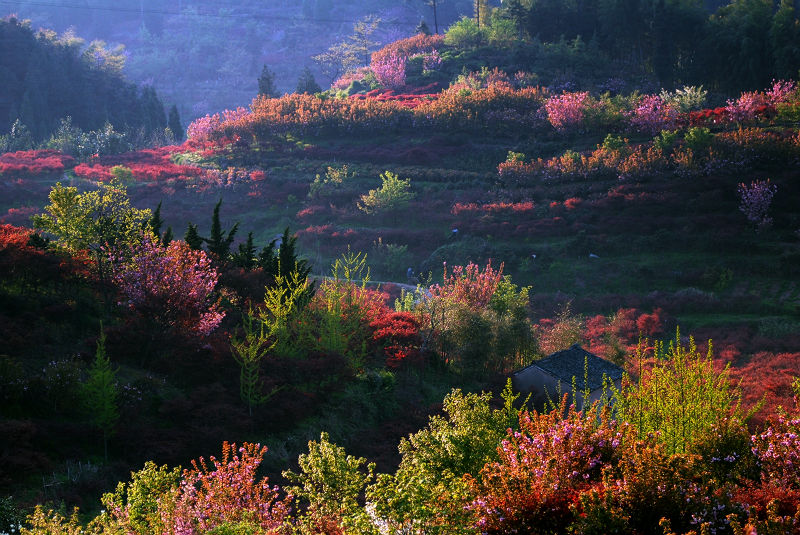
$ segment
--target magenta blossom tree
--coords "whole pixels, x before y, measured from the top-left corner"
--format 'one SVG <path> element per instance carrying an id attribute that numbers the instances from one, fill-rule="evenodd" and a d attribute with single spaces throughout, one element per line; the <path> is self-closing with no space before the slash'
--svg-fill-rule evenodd
<path id="1" fill-rule="evenodd" d="M 371 68 L 377 79 L 383 87 L 390 88 L 395 88 L 404 86 L 406 82 L 406 72 L 405 67 L 406 61 L 405 57 L 394 52 L 392 52 L 378 61 L 371 62 Z"/>
<path id="2" fill-rule="evenodd" d="M 765 95 L 758 92 L 744 92 L 737 100 L 728 100 L 725 109 L 729 121 L 740 124 L 746 122 L 753 121 L 761 110 L 769 104 Z"/>
<path id="3" fill-rule="evenodd" d="M 551 97 L 545 102 L 545 107 L 549 121 L 556 130 L 561 131 L 565 131 L 581 124 L 584 118 L 584 111 L 588 104 L 589 98 L 589 92 L 565 92 L 560 95 Z"/>
<path id="4" fill-rule="evenodd" d="M 239 107 L 234 110 L 227 109 L 221 112 L 199 118 L 192 122 L 187 128 L 187 134 L 188 138 L 196 141 L 201 141 L 210 139 L 211 135 L 220 128 L 223 123 L 235 121 L 250 114 L 250 111 L 242 107 Z"/>
<path id="5" fill-rule="evenodd" d="M 432 297 L 444 300 L 448 300 L 466 305 L 474 310 L 479 310 L 486 307 L 494 294 L 502 277 L 503 269 L 503 264 L 496 270 L 491 267 L 490 261 L 482 272 L 477 264 L 470 263 L 466 266 L 454 266 L 448 273 L 448 265 L 444 263 L 443 283 L 430 286 L 429 291 Z"/>
<path id="6" fill-rule="evenodd" d="M 204 251 L 194 251 L 183 241 L 174 241 L 164 248 L 150 236 L 146 235 L 141 243 L 133 246 L 129 260 L 112 263 L 117 266 L 113 277 L 123 297 L 122 303 L 136 313 L 163 328 L 183 330 L 203 336 L 209 335 L 219 324 L 225 315 L 220 311 L 213 294 L 219 276 Z"/>
<path id="7" fill-rule="evenodd" d="M 795 81 L 778 80 L 778 81 L 773 80 L 773 85 L 766 93 L 767 100 L 770 104 L 775 105 L 789 101 L 797 88 Z"/>
<path id="8" fill-rule="evenodd" d="M 173 502 L 164 499 L 159 505 L 162 520 L 169 533 L 188 535 L 207 533 L 227 525 L 243 523 L 249 533 L 258 528 L 258 533 L 282 533 L 281 528 L 289 516 L 292 497 L 280 498 L 278 487 L 270 486 L 267 478 L 257 478 L 257 470 L 268 448 L 259 444 L 245 443 L 240 447 L 224 442 L 222 458 L 218 459 L 212 456 L 207 463 L 202 457 L 197 461 L 192 461 L 192 469 L 184 470 L 181 483 Z M 234 533 L 233 528 L 229 529 L 218 533 Z"/>

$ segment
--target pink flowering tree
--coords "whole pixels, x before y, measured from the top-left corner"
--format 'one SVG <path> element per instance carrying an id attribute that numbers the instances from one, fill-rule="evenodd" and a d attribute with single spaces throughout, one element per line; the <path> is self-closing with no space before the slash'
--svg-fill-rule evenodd
<path id="1" fill-rule="evenodd" d="M 747 490 L 741 497 L 743 502 L 755 510 L 774 507 L 783 509 L 784 521 L 787 528 L 794 526 L 796 531 L 798 524 L 797 517 L 792 518 L 792 514 L 800 508 L 800 444 L 800 379 L 795 378 L 792 386 L 795 392 L 795 406 L 793 411 L 788 413 L 781 408 L 765 430 L 751 437 L 752 452 L 757 459 L 760 470 L 760 480 L 758 486 Z M 785 529 L 787 534 L 792 529 Z"/>
<path id="2" fill-rule="evenodd" d="M 197 141 L 209 140 L 215 132 L 219 130 L 224 123 L 234 121 L 249 115 L 250 111 L 242 107 L 239 107 L 234 110 L 227 109 L 220 113 L 205 116 L 197 119 L 190 124 L 187 129 L 187 135 L 189 139 Z"/>
<path id="3" fill-rule="evenodd" d="M 444 264 L 443 284 L 434 284 L 428 289 L 433 298 L 451 301 L 465 305 L 472 309 L 478 310 L 486 307 L 494 294 L 502 277 L 503 264 L 496 270 L 491 267 L 490 261 L 482 272 L 475 263 L 470 263 L 466 266 L 456 266 L 448 273 L 447 263 Z"/>
<path id="4" fill-rule="evenodd" d="M 640 131 L 653 135 L 657 134 L 663 130 L 668 130 L 673 129 L 678 118 L 679 113 L 676 108 L 657 95 L 647 95 L 642 98 L 634 109 L 629 114 L 630 122 L 633 127 Z"/>
<path id="5" fill-rule="evenodd" d="M 768 104 L 767 98 L 764 94 L 757 92 L 744 92 L 737 100 L 728 100 L 725 109 L 729 121 L 741 124 L 741 123 L 753 121 L 761 111 L 763 111 Z"/>
<path id="6" fill-rule="evenodd" d="M 624 439 L 630 436 L 628 425 L 611 420 L 606 412 L 599 411 L 597 404 L 585 412 L 576 411 L 574 405 L 568 408 L 563 401 L 560 406 L 547 413 L 523 412 L 519 416 L 520 431 L 507 430 L 507 436 L 498 449 L 499 458 L 497 462 L 487 463 L 474 485 L 477 498 L 468 506 L 475 514 L 476 526 L 482 533 L 563 533 L 573 520 L 580 493 L 602 480 L 603 468 L 619 462 Z"/>
<path id="7" fill-rule="evenodd" d="M 791 80 L 787 81 L 783 80 L 773 81 L 773 85 L 766 93 L 767 100 L 772 106 L 782 103 L 787 102 L 794 94 L 797 87 L 795 82 Z"/>
<path id="8" fill-rule="evenodd" d="M 184 471 L 181 483 L 174 500 L 170 502 L 163 500 L 159 507 L 166 532 L 185 535 L 206 533 L 222 526 L 246 523 L 249 532 L 255 527 L 259 533 L 278 533 L 289 517 L 291 496 L 280 500 L 278 487 L 271 487 L 266 478 L 257 479 L 256 472 L 267 449 L 259 444 L 244 443 L 238 450 L 236 445 L 224 442 L 222 459 L 211 456 L 208 464 L 203 458 L 192 462 L 193 468 Z"/>
<path id="9" fill-rule="evenodd" d="M 589 102 L 589 92 L 565 92 L 560 95 L 551 97 L 545 102 L 545 108 L 547 115 L 549 121 L 556 130 L 563 132 L 575 127 L 581 124 L 584 118 L 584 112 Z"/>
<path id="10" fill-rule="evenodd" d="M 759 230 L 767 228 L 772 224 L 772 218 L 767 215 L 774 195 L 778 187 L 770 183 L 769 179 L 764 181 L 760 180 L 752 181 L 749 185 L 741 182 L 738 187 L 738 192 L 740 199 L 740 209 L 745 215 L 749 221 L 755 224 Z"/>
<path id="11" fill-rule="evenodd" d="M 116 266 L 113 278 L 123 297 L 122 303 L 137 315 L 163 329 L 183 331 L 203 336 L 209 335 L 219 324 L 224 316 L 213 296 L 218 276 L 205 252 L 192 250 L 184 241 L 174 241 L 164 248 L 153 237 L 145 235 L 141 243 L 132 246 L 129 259 L 112 262 Z"/>
<path id="12" fill-rule="evenodd" d="M 800 414 L 793 415 L 779 414 L 775 421 L 762 433 L 752 436 L 753 451 L 759 460 L 762 473 L 762 479 L 786 488 L 800 489 L 800 479 L 798 475 L 800 471 Z"/>
<path id="13" fill-rule="evenodd" d="M 380 84 L 387 88 L 395 88 L 404 86 L 406 82 L 406 58 L 395 51 L 383 57 L 378 61 L 371 62 L 371 68 Z"/>

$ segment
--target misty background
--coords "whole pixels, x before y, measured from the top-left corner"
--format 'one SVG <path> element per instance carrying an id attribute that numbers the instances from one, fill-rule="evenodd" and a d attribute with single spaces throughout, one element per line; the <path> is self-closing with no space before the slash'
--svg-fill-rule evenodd
<path id="1" fill-rule="evenodd" d="M 273 72 L 276 89 L 280 92 L 293 92 L 304 69 L 309 68 L 320 86 L 325 90 L 332 81 L 312 58 L 352 35 L 356 24 L 368 17 L 381 21 L 370 38 L 376 50 L 385 44 L 414 34 L 422 20 L 433 30 L 437 21 L 440 33 L 462 15 L 472 15 L 472 0 L 437 0 L 436 22 L 430 0 L 272 0 L 267 2 L 251 0 L 49 0 L 15 1 L 0 0 L 0 12 L 31 20 L 32 28 L 49 28 L 61 34 L 69 32 L 90 42 L 100 40 L 105 42 L 105 50 L 117 55 L 123 64 L 121 74 L 134 83 L 153 86 L 166 107 L 176 105 L 184 126 L 195 118 L 224 109 L 248 105 L 258 92 L 258 78 L 264 66 Z"/>

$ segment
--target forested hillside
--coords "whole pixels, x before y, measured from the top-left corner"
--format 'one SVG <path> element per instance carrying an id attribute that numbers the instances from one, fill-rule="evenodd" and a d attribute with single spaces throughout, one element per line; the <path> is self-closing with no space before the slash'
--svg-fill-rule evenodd
<path id="1" fill-rule="evenodd" d="M 121 51 L 107 48 L 101 41 L 88 44 L 71 32 L 59 35 L 52 31 L 34 30 L 29 22 L 10 17 L 0 21 L 0 79 L 2 83 L 0 94 L 0 132 L 7 135 L 17 123 L 11 137 L 19 138 L 13 142 L 16 149 L 27 149 L 49 138 L 58 128 L 62 120 L 70 117 L 74 126 L 87 131 L 100 130 L 107 123 L 120 132 L 140 132 L 144 140 L 153 133 L 163 134 L 167 119 L 163 105 L 151 87 L 140 88 L 124 79 L 122 75 L 123 56 Z"/>

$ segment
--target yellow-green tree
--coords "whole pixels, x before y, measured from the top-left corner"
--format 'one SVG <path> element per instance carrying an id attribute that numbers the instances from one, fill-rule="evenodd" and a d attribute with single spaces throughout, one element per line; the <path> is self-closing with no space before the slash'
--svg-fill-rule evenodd
<path id="1" fill-rule="evenodd" d="M 620 419 L 628 422 L 636 428 L 640 437 L 654 433 L 665 447 L 668 453 L 687 453 L 721 418 L 730 416 L 740 421 L 746 419 L 741 413 L 741 396 L 739 391 L 731 385 L 728 365 L 722 371 L 715 369 L 710 339 L 707 354 L 703 357 L 697 350 L 694 340 L 690 337 L 688 346 L 682 346 L 679 331 L 666 349 L 664 344 L 656 342 L 654 346 L 655 358 L 651 368 L 645 369 L 640 365 L 638 382 L 625 377 L 621 391 L 616 392 L 614 406 Z M 641 342 L 635 354 L 639 364 L 644 362 L 647 342 Z"/>
<path id="2" fill-rule="evenodd" d="M 76 187 L 66 187 L 58 182 L 51 190 L 49 196 L 50 204 L 45 207 L 45 213 L 34 216 L 33 221 L 35 227 L 54 237 L 55 245 L 71 254 L 87 252 L 92 256 L 96 273 L 104 288 L 110 274 L 110 259 L 127 254 L 130 245 L 140 241 L 147 224 L 152 215 L 150 209 L 137 209 L 131 205 L 125 186 L 115 180 L 107 184 L 101 184 L 100 189 L 80 193 Z"/>
<path id="3" fill-rule="evenodd" d="M 405 207 L 409 201 L 415 198 L 416 194 L 410 191 L 410 179 L 401 179 L 394 173 L 387 171 L 379 176 L 383 182 L 380 188 L 371 190 L 366 194 L 361 196 L 361 200 L 358 204 L 358 208 L 368 214 L 372 214 L 396 210 Z"/>

